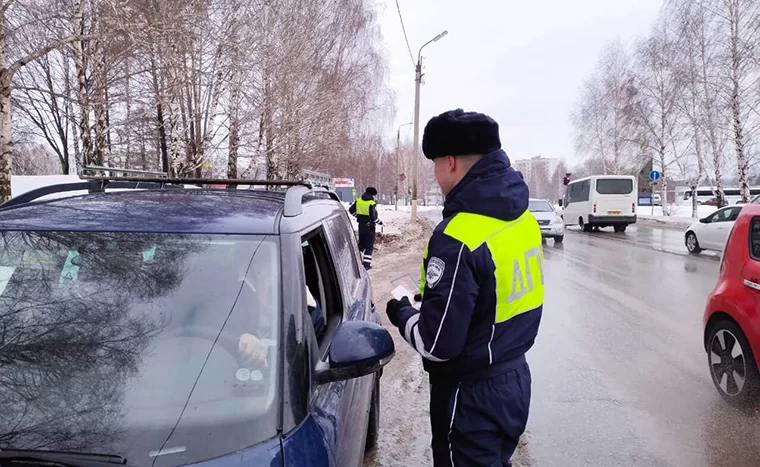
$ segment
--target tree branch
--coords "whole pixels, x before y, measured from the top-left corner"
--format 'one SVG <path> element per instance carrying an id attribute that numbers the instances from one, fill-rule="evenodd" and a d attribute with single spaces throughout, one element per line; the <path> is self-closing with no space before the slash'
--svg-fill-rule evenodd
<path id="1" fill-rule="evenodd" d="M 70 43 L 78 41 L 91 39 L 94 36 L 86 36 L 72 35 L 54 42 L 46 46 L 19 59 L 15 62 L 7 69 L 7 73 L 9 73 L 11 78 L 23 67 L 29 63 L 34 61 L 57 49 L 61 48 Z"/>

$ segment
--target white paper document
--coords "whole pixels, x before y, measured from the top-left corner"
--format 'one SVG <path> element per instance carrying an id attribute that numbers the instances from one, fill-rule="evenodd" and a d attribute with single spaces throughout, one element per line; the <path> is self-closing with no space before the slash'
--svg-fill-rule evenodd
<path id="1" fill-rule="evenodd" d="M 400 300 L 404 297 L 407 297 L 409 301 L 415 308 L 419 309 L 420 303 L 414 301 L 414 294 L 402 285 L 398 285 L 391 293 L 395 299 Z"/>

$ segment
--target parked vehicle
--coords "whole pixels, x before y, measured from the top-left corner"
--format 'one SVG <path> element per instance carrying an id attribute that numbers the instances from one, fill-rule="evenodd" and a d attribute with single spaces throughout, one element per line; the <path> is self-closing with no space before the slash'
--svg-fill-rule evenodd
<path id="1" fill-rule="evenodd" d="M 686 229 L 685 236 L 685 244 L 688 251 L 695 254 L 705 250 L 723 251 L 732 228 L 740 213 L 743 207 L 741 206 L 729 206 L 722 208 L 692 224 Z"/>
<path id="2" fill-rule="evenodd" d="M 755 405 L 760 395 L 760 377 L 757 358 L 760 353 L 760 205 L 747 204 L 741 211 L 729 236 L 721 261 L 718 282 L 708 298 L 703 317 L 704 331 L 703 340 L 708 359 L 709 370 L 716 389 L 725 400 L 735 406 Z"/>
<path id="3" fill-rule="evenodd" d="M 543 238 L 553 238 L 556 243 L 563 243 L 564 235 L 564 222 L 554 207 L 548 200 L 531 198 L 529 201 L 529 210 L 535 217 L 539 225 Z"/>
<path id="4" fill-rule="evenodd" d="M 703 202 L 699 203 L 702 205 L 709 206 L 724 207 L 729 205 L 730 204 L 728 200 L 729 199 L 724 199 L 721 204 L 721 206 L 717 206 L 719 205 L 717 197 L 712 197 Z M 737 203 L 734 204 L 738 204 L 738 201 Z"/>
<path id="5" fill-rule="evenodd" d="M 711 205 L 717 205 L 717 203 L 715 187 L 700 187 L 696 189 L 698 204 Z M 736 187 L 723 187 L 724 201 L 724 205 L 735 204 L 741 200 L 740 188 Z M 690 206 L 692 202 L 692 188 L 686 187 L 682 192 L 680 204 L 686 206 Z M 750 186 L 750 196 L 754 197 L 760 195 L 760 186 Z"/>
<path id="6" fill-rule="evenodd" d="M 636 222 L 637 217 L 636 213 L 637 193 L 636 178 L 632 176 L 604 175 L 598 175 L 574 180 L 568 184 L 564 200 L 560 200 L 560 204 L 563 208 L 563 217 L 566 225 L 579 225 L 584 232 L 589 232 L 594 228 L 598 228 L 612 226 L 616 232 L 625 232 L 627 226 Z"/>
<path id="7" fill-rule="evenodd" d="M 0 308 L 0 328 L 7 330 L 0 348 L 3 378 L 12 378 L 13 385 L 0 384 L 0 460 L 61 466 L 100 465 L 323 466 L 361 466 L 365 450 L 374 446 L 378 437 L 380 406 L 379 381 L 383 368 L 394 356 L 394 344 L 373 304 L 369 279 L 361 263 L 348 215 L 333 192 L 304 183 L 267 181 L 262 184 L 286 186 L 287 192 L 180 187 L 188 180 L 156 179 L 152 181 L 119 179 L 82 182 L 34 190 L 0 205 Z M 90 194 L 43 201 L 38 198 L 44 193 L 85 190 Z M 234 186 L 238 181 L 219 180 L 212 183 Z"/>

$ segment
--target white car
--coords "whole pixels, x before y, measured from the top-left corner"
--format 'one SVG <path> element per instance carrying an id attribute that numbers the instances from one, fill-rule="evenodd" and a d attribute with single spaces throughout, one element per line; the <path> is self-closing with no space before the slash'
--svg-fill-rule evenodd
<path id="1" fill-rule="evenodd" d="M 564 233 L 565 227 L 564 222 L 560 215 L 549 201 L 542 199 L 530 199 L 528 209 L 534 216 L 538 222 L 543 237 L 548 237 L 553 238 L 556 243 L 561 243 L 564 238 Z"/>
<path id="2" fill-rule="evenodd" d="M 695 254 L 703 250 L 723 251 L 732 228 L 743 206 L 737 206 L 735 205 L 722 208 L 692 224 L 688 227 L 685 233 L 685 244 L 689 252 Z"/>

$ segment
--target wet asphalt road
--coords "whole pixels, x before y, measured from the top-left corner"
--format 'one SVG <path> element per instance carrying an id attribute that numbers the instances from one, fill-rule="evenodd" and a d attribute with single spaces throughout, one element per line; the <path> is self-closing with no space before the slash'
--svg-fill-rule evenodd
<path id="1" fill-rule="evenodd" d="M 689 256 L 683 245 L 683 231 L 638 225 L 619 235 L 607 229 L 588 235 L 570 227 L 562 245 L 548 239 L 544 247 L 546 291 L 544 315 L 537 343 L 527 356 L 533 371 L 533 393 L 524 464 L 538 466 L 760 466 L 760 417 L 734 411 L 721 400 L 711 381 L 702 344 L 702 314 L 707 295 L 715 285 L 719 267 L 718 254 Z M 437 221 L 436 213 L 424 214 Z"/>

